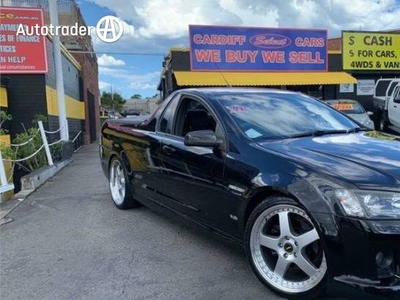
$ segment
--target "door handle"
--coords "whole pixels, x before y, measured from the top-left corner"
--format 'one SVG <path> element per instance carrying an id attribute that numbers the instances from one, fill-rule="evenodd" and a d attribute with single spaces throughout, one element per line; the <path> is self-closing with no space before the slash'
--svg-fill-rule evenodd
<path id="1" fill-rule="evenodd" d="M 394 108 L 397 108 L 397 105 L 394 105 Z"/>
<path id="2" fill-rule="evenodd" d="M 161 151 L 168 155 L 170 155 L 175 152 L 176 152 L 176 149 L 172 147 L 164 145 L 163 145 L 161 149 L 163 150 Z"/>

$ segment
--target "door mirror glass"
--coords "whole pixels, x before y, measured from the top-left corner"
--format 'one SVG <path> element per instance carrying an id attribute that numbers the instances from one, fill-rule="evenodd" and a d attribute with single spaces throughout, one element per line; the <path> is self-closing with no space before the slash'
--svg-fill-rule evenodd
<path id="1" fill-rule="evenodd" d="M 189 132 L 185 135 L 184 144 L 187 146 L 191 146 L 210 147 L 218 147 L 222 145 L 224 141 L 220 138 L 218 138 L 214 132 L 210 130 L 200 130 L 198 131 L 193 131 Z"/>

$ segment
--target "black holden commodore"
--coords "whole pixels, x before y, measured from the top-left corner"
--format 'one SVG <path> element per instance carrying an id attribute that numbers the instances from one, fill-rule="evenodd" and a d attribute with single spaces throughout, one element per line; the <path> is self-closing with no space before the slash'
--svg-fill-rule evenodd
<path id="1" fill-rule="evenodd" d="M 152 116 L 106 121 L 101 130 L 100 156 L 103 169 L 108 179 L 112 198 L 117 208 L 126 209 L 142 204 L 159 211 L 172 212 L 239 243 L 244 246 L 250 265 L 261 282 L 284 297 L 299 299 L 316 297 L 324 293 L 329 283 L 336 282 L 376 293 L 400 294 L 400 138 L 367 129 L 324 103 L 299 93 L 266 89 L 206 88 L 180 90 L 170 95 Z"/>

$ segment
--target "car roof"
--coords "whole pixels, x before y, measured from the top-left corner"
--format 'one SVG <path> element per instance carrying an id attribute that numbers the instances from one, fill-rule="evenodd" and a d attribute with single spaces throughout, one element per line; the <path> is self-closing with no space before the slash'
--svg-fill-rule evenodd
<path id="1" fill-rule="evenodd" d="M 230 93 L 234 94 L 241 93 L 263 93 L 272 95 L 277 94 L 299 94 L 299 92 L 290 91 L 277 89 L 267 88 L 240 87 L 206 87 L 202 88 L 190 88 L 178 90 L 182 93 L 189 93 L 193 94 L 209 96 L 210 97 L 222 94 L 226 95 Z"/>

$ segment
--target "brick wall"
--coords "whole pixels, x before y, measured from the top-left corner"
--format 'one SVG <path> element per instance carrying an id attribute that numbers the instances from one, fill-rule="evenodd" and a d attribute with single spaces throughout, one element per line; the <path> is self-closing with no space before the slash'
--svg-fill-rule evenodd
<path id="1" fill-rule="evenodd" d="M 97 59 L 95 54 L 79 53 L 71 53 L 74 57 L 80 64 L 82 68 L 81 74 L 82 86 L 81 96 L 85 103 L 85 110 L 84 139 L 84 143 L 87 144 L 96 141 L 100 128 L 100 120 L 99 101 L 100 97 L 98 83 L 98 68 Z M 88 100 L 88 92 L 94 95 L 94 111 L 90 111 Z M 90 120 L 91 114 L 93 114 L 92 118 L 94 118 L 94 128 L 91 128 Z"/>

